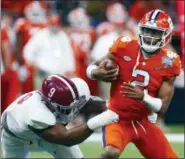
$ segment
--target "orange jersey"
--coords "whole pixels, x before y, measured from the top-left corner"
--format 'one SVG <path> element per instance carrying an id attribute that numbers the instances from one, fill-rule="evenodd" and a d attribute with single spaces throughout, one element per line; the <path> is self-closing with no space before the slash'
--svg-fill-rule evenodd
<path id="1" fill-rule="evenodd" d="M 22 38 L 21 49 L 23 49 L 23 48 L 30 38 L 41 29 L 45 28 L 46 27 L 46 23 L 33 23 L 30 21 L 26 19 L 22 18 L 21 18 L 17 20 L 15 24 L 15 30 L 18 35 L 18 33 L 22 34 Z"/>
<path id="2" fill-rule="evenodd" d="M 156 97 L 159 90 L 163 81 L 169 79 L 170 77 L 179 75 L 180 71 L 181 63 L 178 55 L 169 51 L 168 53 L 166 49 L 161 49 L 158 53 L 151 57 L 147 59 L 145 59 L 140 51 L 140 47 L 137 40 L 132 39 L 128 39 L 125 37 L 121 37 L 117 39 L 117 40 L 110 49 L 110 53 L 114 55 L 116 63 L 119 65 L 119 75 L 118 79 L 114 82 L 112 82 L 111 88 L 111 92 L 109 104 L 110 109 L 114 111 L 119 114 L 121 119 L 136 120 L 147 117 L 151 111 L 143 104 L 143 102 L 129 98 L 123 97 L 119 92 L 124 90 L 120 86 L 125 82 L 133 82 L 142 89 L 145 89 L 151 96 Z"/>

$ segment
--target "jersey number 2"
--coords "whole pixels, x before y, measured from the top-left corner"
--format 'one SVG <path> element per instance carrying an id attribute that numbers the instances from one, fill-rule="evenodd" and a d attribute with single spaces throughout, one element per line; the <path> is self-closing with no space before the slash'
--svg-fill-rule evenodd
<path id="1" fill-rule="evenodd" d="M 143 82 L 137 81 L 132 81 L 133 84 L 137 86 L 147 87 L 149 84 L 150 77 L 149 73 L 143 70 L 135 69 L 133 69 L 132 75 L 133 77 L 137 77 L 139 75 L 143 76 L 144 78 Z M 148 92 L 148 90 L 146 89 L 143 90 Z"/>
<path id="2" fill-rule="evenodd" d="M 132 73 L 133 78 L 134 77 L 138 77 L 136 76 L 140 75 L 144 77 L 144 81 L 143 82 L 135 81 L 131 82 L 134 83 L 136 85 L 144 87 L 148 86 L 150 77 L 148 72 L 142 70 L 136 69 L 134 69 Z"/>

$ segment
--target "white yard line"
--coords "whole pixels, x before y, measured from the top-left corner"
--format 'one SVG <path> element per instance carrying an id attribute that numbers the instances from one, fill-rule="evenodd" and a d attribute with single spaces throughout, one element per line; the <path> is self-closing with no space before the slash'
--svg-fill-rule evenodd
<path id="1" fill-rule="evenodd" d="M 184 134 L 165 134 L 167 138 L 170 142 L 183 143 L 184 143 Z M 96 133 L 92 135 L 84 142 L 102 142 L 102 135 L 98 133 Z"/>

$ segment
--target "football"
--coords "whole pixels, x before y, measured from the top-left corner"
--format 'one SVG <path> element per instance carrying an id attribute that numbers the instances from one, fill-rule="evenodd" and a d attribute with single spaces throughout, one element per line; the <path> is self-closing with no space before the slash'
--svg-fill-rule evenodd
<path id="1" fill-rule="evenodd" d="M 114 69 L 118 67 L 118 66 L 114 60 L 112 60 L 108 59 L 105 65 L 105 69 L 108 70 Z"/>

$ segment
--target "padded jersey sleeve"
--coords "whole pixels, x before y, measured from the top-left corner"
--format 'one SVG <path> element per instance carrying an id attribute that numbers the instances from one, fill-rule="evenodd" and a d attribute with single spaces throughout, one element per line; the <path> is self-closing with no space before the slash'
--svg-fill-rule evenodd
<path id="1" fill-rule="evenodd" d="M 117 51 L 121 48 L 126 48 L 127 44 L 132 41 L 132 39 L 128 37 L 120 36 L 122 37 L 119 37 L 115 42 L 114 40 L 113 44 L 109 49 L 109 53 L 116 55 L 119 55 L 119 51 Z"/>
<path id="2" fill-rule="evenodd" d="M 56 124 L 56 119 L 54 115 L 40 99 L 37 99 L 40 97 L 35 97 L 38 98 L 33 100 L 35 101 L 31 104 L 33 104 L 29 111 L 28 116 L 28 125 L 29 125 L 34 128 L 37 129 L 44 129 L 48 127 L 52 126 Z"/>
<path id="3" fill-rule="evenodd" d="M 54 116 L 54 115 L 47 111 L 39 109 L 40 110 L 36 110 L 38 111 L 34 113 L 30 113 L 29 118 L 29 125 L 36 129 L 44 129 L 48 127 L 52 126 L 56 124 L 56 120 Z"/>
<path id="4" fill-rule="evenodd" d="M 114 41 L 112 45 L 109 49 L 109 52 L 112 54 L 116 54 L 117 51 L 119 47 L 120 42 L 122 37 L 119 37 L 118 39 Z"/>

